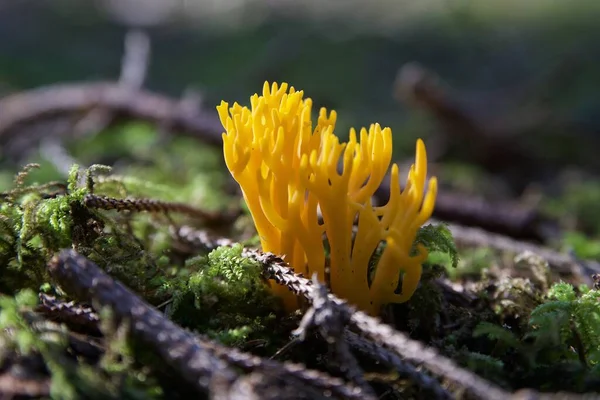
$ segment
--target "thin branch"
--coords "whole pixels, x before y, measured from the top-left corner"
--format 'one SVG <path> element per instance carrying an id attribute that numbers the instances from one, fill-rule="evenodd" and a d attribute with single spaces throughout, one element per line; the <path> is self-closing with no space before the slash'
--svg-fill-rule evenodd
<path id="1" fill-rule="evenodd" d="M 185 203 L 170 202 L 147 199 L 120 199 L 89 194 L 84 197 L 84 203 L 86 207 L 105 210 L 129 211 L 136 212 L 168 213 L 172 212 L 184 214 L 204 221 L 209 224 L 221 224 L 235 219 L 235 215 L 230 216 L 218 213 L 212 213 L 191 206 Z"/>
<path id="2" fill-rule="evenodd" d="M 387 349 L 360 336 L 349 330 L 344 331 L 344 338 L 352 347 L 376 360 L 394 368 L 401 376 L 406 377 L 412 382 L 418 386 L 431 393 L 435 399 L 445 400 L 449 400 L 454 398 L 451 393 L 444 389 L 438 381 L 425 373 L 418 370 L 412 365 Z"/>
<path id="3" fill-rule="evenodd" d="M 62 175 L 67 176 L 70 170 L 74 164 L 78 164 L 77 160 L 69 154 L 59 138 L 55 136 L 51 136 L 42 140 L 40 147 L 40 155 L 51 163 Z"/>
<path id="4" fill-rule="evenodd" d="M 492 202 L 482 198 L 476 198 L 460 193 L 441 191 L 437 195 L 433 216 L 438 219 L 463 225 L 479 227 L 489 231 L 507 235 L 515 238 L 541 241 L 553 235 L 556 230 L 554 222 L 543 216 L 537 209 L 514 202 Z M 377 190 L 374 197 L 378 204 L 384 204 L 389 200 L 390 182 L 387 178 Z"/>
<path id="5" fill-rule="evenodd" d="M 467 247 L 488 247 L 502 251 L 512 252 L 516 254 L 528 251 L 535 253 L 544 259 L 556 273 L 576 276 L 590 286 L 594 285 L 592 274 L 600 274 L 600 263 L 592 260 L 579 260 L 572 254 L 564 253 L 542 246 L 486 231 L 480 228 L 468 227 L 456 224 L 446 223 L 452 234 L 457 245 Z M 188 226 L 183 226 L 179 228 L 171 227 L 171 235 L 176 239 L 182 241 L 192 246 L 206 250 L 211 250 L 219 246 L 232 245 L 231 239 L 215 237 L 204 231 L 200 231 Z M 431 219 L 430 222 L 436 224 L 446 222 Z"/>
<path id="6" fill-rule="evenodd" d="M 40 292 L 39 296 L 40 300 L 40 304 L 36 307 L 36 311 L 43 315 L 50 320 L 67 324 L 71 328 L 76 327 L 80 327 L 95 335 L 99 335 L 101 333 L 98 326 L 99 320 L 99 315 L 89 307 L 83 306 L 72 301 L 68 302 L 59 300 L 52 296 Z"/>
<path id="7" fill-rule="evenodd" d="M 186 381 L 203 391 L 207 391 L 211 386 L 211 381 L 217 377 L 222 377 L 225 381 L 233 382 L 237 375 L 228 365 L 213 354 L 206 344 L 194 338 L 192 334 L 182 330 L 157 311 L 146 304 L 120 283 L 115 281 L 90 261 L 71 250 L 66 250 L 49 263 L 49 271 L 59 282 L 68 293 L 86 302 L 97 302 L 99 306 L 110 306 L 119 322 L 130 321 L 132 330 L 142 341 L 156 345 L 155 349 L 161 357 L 178 370 Z"/>
<path id="8" fill-rule="evenodd" d="M 511 162 L 525 163 L 531 158 L 525 149 L 515 144 L 517 137 L 556 118 L 549 110 L 536 107 L 520 107 L 525 110 L 511 109 L 516 102 L 514 94 L 505 97 L 491 96 L 474 104 L 480 108 L 475 110 L 465 107 L 459 96 L 444 85 L 441 79 L 436 73 L 414 62 L 406 64 L 399 70 L 394 86 L 395 95 L 398 99 L 426 110 L 435 118 L 450 140 L 468 140 L 472 149 L 471 156 L 490 168 L 497 168 L 493 162 L 497 162 L 502 167 Z M 500 100 L 503 104 L 481 109 L 481 103 L 489 103 Z M 494 114 L 482 115 L 488 109 L 494 110 Z M 505 118 L 508 114 L 512 118 Z"/>
<path id="9" fill-rule="evenodd" d="M 347 315 L 340 313 L 338 308 L 334 306 L 328 296 L 328 290 L 326 286 L 319 283 L 316 274 L 313 277 L 312 296 L 313 302 L 301 321 L 300 326 L 293 332 L 303 341 L 309 329 L 316 328 L 332 349 L 336 357 L 341 370 L 351 382 L 362 389 L 364 393 L 375 396 L 374 392 L 364 378 L 364 373 L 357 360 L 350 351 L 348 344 L 344 339 L 344 332 L 347 322 Z"/>
<path id="10" fill-rule="evenodd" d="M 215 236 L 204 230 L 198 230 L 189 226 L 183 226 L 179 227 L 171 226 L 169 231 L 172 237 L 176 240 L 196 249 L 196 250 L 201 249 L 204 251 L 210 251 L 215 249 L 220 246 L 231 246 L 236 243 L 230 239 Z"/>

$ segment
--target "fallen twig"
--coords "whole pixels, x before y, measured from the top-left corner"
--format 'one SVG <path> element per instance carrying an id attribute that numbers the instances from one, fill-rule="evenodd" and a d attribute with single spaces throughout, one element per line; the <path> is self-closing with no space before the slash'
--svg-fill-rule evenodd
<path id="1" fill-rule="evenodd" d="M 151 48 L 150 43 L 150 39 L 144 31 L 135 29 L 128 32 L 125 37 L 124 44 L 124 51 L 121 64 L 121 71 L 119 81 L 122 85 L 128 86 L 134 89 L 138 89 L 142 88 L 147 74 L 149 65 Z"/>
<path id="2" fill-rule="evenodd" d="M 187 382 L 201 392 L 213 392 L 218 394 L 217 398 L 230 398 L 226 395 L 240 376 L 233 367 L 239 368 L 250 373 L 263 374 L 263 380 L 280 379 L 285 382 L 302 382 L 294 388 L 299 393 L 315 391 L 329 392 L 335 397 L 347 399 L 372 399 L 359 389 L 318 371 L 308 370 L 301 365 L 262 359 L 195 336 L 176 325 L 155 309 L 136 296 L 119 282 L 114 280 L 92 262 L 72 250 L 64 250 L 49 263 L 49 270 L 52 275 L 68 293 L 83 301 L 90 302 L 100 307 L 109 307 L 118 322 L 129 322 L 131 331 L 135 337 L 153 347 L 157 354 L 169 365 L 176 369 Z"/>
<path id="3" fill-rule="evenodd" d="M 355 309 L 342 300 L 329 293 L 330 300 L 338 310 L 336 311 L 346 316 L 351 324 L 358 328 L 364 335 L 408 360 L 418 365 L 422 365 L 432 372 L 456 383 L 478 397 L 493 400 L 507 399 L 508 394 L 506 392 L 469 371 L 462 369 L 451 360 L 442 356 L 435 349 L 426 347 L 421 343 L 411 339 L 387 325 L 383 324 L 377 319 Z M 312 283 L 307 279 L 294 273 L 292 269 L 280 258 L 272 254 L 246 249 L 244 255 L 261 263 L 267 276 L 279 284 L 284 285 L 298 295 L 304 297 L 312 303 L 313 297 Z"/>
<path id="4" fill-rule="evenodd" d="M 227 215 L 220 213 L 211 213 L 184 203 L 170 202 L 147 199 L 120 199 L 89 194 L 84 197 L 84 203 L 86 207 L 98 209 L 109 210 L 141 212 L 166 213 L 172 212 L 184 214 L 197 218 L 209 224 L 221 224 L 233 221 L 238 215 Z"/>
<path id="5" fill-rule="evenodd" d="M 433 348 L 425 346 L 421 343 L 412 339 L 375 318 L 355 309 L 342 300 L 329 293 L 328 298 L 341 315 L 345 315 L 351 325 L 358 329 L 363 335 L 414 364 L 421 365 L 430 371 L 458 385 L 478 398 L 489 400 L 520 399 L 584 399 L 585 395 L 581 396 L 567 393 L 562 393 L 547 395 L 530 390 L 516 392 L 514 396 L 475 374 L 458 366 L 455 362 L 441 355 Z M 254 250 L 246 249 L 243 254 L 261 263 L 267 276 L 312 303 L 314 299 L 314 293 L 311 281 L 297 274 L 279 257 L 270 253 L 264 253 Z"/>
<path id="6" fill-rule="evenodd" d="M 437 195 L 434 217 L 443 220 L 469 226 L 476 226 L 486 230 L 507 235 L 515 238 L 541 241 L 545 239 L 547 229 L 550 225 L 550 221 L 543 217 L 537 209 L 512 202 L 491 202 L 483 199 L 452 192 L 442 191 Z"/>
<path id="7" fill-rule="evenodd" d="M 201 249 L 205 251 L 210 251 L 215 249 L 220 246 L 230 246 L 236 243 L 230 239 L 215 236 L 206 231 L 196 229 L 190 226 L 179 226 L 181 227 L 171 226 L 170 231 L 171 236 L 176 240 L 181 242 L 196 250 Z"/>
<path id="8" fill-rule="evenodd" d="M 347 377 L 352 382 L 370 396 L 375 396 L 364 377 L 364 373 L 358 362 L 349 349 L 348 343 L 344 339 L 344 332 L 347 322 L 347 316 L 332 304 L 331 300 L 328 296 L 328 290 L 326 286 L 319 284 L 315 274 L 313 278 L 312 295 L 313 302 L 311 306 L 305 313 L 300 325 L 294 332 L 303 341 L 308 330 L 315 327 L 330 346 L 338 360 L 339 366 L 341 370 Z"/>
<path id="9" fill-rule="evenodd" d="M 545 124 L 552 119 L 553 115 L 548 110 L 537 107 L 529 107 L 525 110 L 511 109 L 503 109 L 498 113 L 498 106 L 488 108 L 496 112 L 492 115 L 480 115 L 482 110 L 478 113 L 468 109 L 443 86 L 439 77 L 433 72 L 416 63 L 408 63 L 399 70 L 394 88 L 397 98 L 424 109 L 434 117 L 445 134 L 446 144 L 469 142 L 469 157 L 485 167 L 491 171 L 502 171 L 514 165 L 525 165 L 533 159 L 527 150 L 514 139 L 527 131 Z M 511 98 L 507 105 L 513 106 L 517 99 Z M 505 116 L 511 114 L 511 119 Z"/>
<path id="10" fill-rule="evenodd" d="M 76 327 L 85 329 L 88 332 L 98 336 L 101 333 L 98 327 L 99 318 L 96 312 L 89 307 L 83 306 L 72 301 L 66 302 L 59 300 L 52 296 L 43 293 L 39 293 L 40 303 L 35 310 L 50 320 L 67 324 L 71 328 Z"/>
<path id="11" fill-rule="evenodd" d="M 362 353 L 367 355 L 380 362 L 384 363 L 393 368 L 402 376 L 407 378 L 416 385 L 431 393 L 435 399 L 445 400 L 454 399 L 453 395 L 448 391 L 435 379 L 425 373 L 418 370 L 411 364 L 389 350 L 373 342 L 366 339 L 347 329 L 344 331 L 344 339 L 354 348 Z"/>
<path id="12" fill-rule="evenodd" d="M 233 382 L 238 375 L 224 362 L 214 355 L 203 342 L 196 340 L 191 333 L 183 331 L 157 311 L 146 304 L 121 284 L 115 281 L 92 262 L 72 250 L 65 250 L 52 260 L 49 265 L 49 270 L 52 275 L 68 293 L 83 301 L 92 303 L 97 302 L 99 307 L 109 306 L 118 322 L 130 321 L 132 332 L 142 341 L 156 345 L 155 351 L 165 360 L 179 371 L 185 380 L 201 391 L 207 391 L 215 381 Z"/>
<path id="13" fill-rule="evenodd" d="M 562 253 L 546 247 L 523 241 L 515 240 L 509 237 L 489 232 L 479 228 L 467 227 L 455 224 L 447 224 L 456 242 L 460 246 L 475 247 L 488 247 L 504 251 L 508 251 L 516 253 L 521 253 L 525 251 L 530 251 L 537 254 L 547 261 L 552 268 L 557 272 L 561 274 L 567 274 L 577 276 L 589 285 L 593 285 L 592 275 L 595 273 L 600 273 L 600 263 L 590 260 L 579 260 L 571 254 Z"/>

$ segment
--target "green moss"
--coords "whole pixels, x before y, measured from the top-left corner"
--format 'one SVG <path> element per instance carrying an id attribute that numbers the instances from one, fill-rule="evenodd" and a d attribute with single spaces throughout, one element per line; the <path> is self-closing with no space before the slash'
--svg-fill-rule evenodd
<path id="1" fill-rule="evenodd" d="M 567 248 L 564 250 L 570 250 L 572 249 L 577 256 L 583 259 L 600 259 L 600 240 L 591 238 L 588 236 L 579 232 L 566 232 L 563 237 L 563 247 Z"/>
<path id="2" fill-rule="evenodd" d="M 600 381 L 600 370 L 598 366 L 600 359 L 600 292 L 583 286 L 577 290 L 568 283 L 561 282 L 553 285 L 548 291 L 546 301 L 533 309 L 528 319 L 526 327 L 510 330 L 505 327 L 489 323 L 481 323 L 474 332 L 475 337 L 484 336 L 494 341 L 493 356 L 485 365 L 473 366 L 474 370 L 481 373 L 492 364 L 498 366 L 501 361 L 505 368 L 501 373 L 490 375 L 490 379 L 496 380 L 504 375 L 517 387 L 537 387 L 551 391 L 568 390 L 582 392 L 589 390 L 594 382 Z"/>
<path id="3" fill-rule="evenodd" d="M 569 179 L 566 183 L 560 196 L 549 198 L 543 204 L 545 211 L 550 215 L 561 221 L 563 226 L 569 230 L 576 230 L 594 236 L 600 235 L 600 210 L 597 205 L 600 203 L 600 185 L 597 181 L 581 179 Z"/>
<path id="4" fill-rule="evenodd" d="M 429 251 L 431 255 L 436 254 L 436 255 L 443 254 L 449 259 L 451 267 L 456 268 L 459 262 L 459 255 L 451 232 L 446 224 L 441 223 L 436 225 L 429 224 L 420 228 L 415 239 L 415 244 L 420 243 L 424 245 Z"/>
<path id="5" fill-rule="evenodd" d="M 111 164 L 124 160 L 123 165 L 115 170 L 115 174 L 99 180 L 96 186 L 106 194 L 121 198 L 126 194 L 134 194 L 140 197 L 150 197 L 170 201 L 178 201 L 208 209 L 223 209 L 235 202 L 237 198 L 233 199 L 224 192 L 223 188 L 227 178 L 227 173 L 222 155 L 218 148 L 202 146 L 196 139 L 178 136 L 166 137 L 149 123 L 129 122 L 109 129 L 101 135 L 95 135 L 86 140 L 76 142 L 71 148 L 81 159 L 95 161 L 107 154 L 111 155 Z M 115 147 L 116 141 L 120 145 Z"/>
<path id="6" fill-rule="evenodd" d="M 141 231 L 147 230 L 153 224 L 149 218 L 133 227 L 133 223 L 115 218 L 109 218 L 102 213 L 88 209 L 83 202 L 84 197 L 94 189 L 93 176 L 100 172 L 107 173 L 107 167 L 93 166 L 84 171 L 74 165 L 69 175 L 67 184 L 57 191 L 55 185 L 24 184 L 29 170 L 19 173 L 14 188 L 1 194 L 0 213 L 0 290 L 4 293 L 12 293 L 24 288 L 37 289 L 49 280 L 46 268 L 47 261 L 59 250 L 72 247 L 115 274 L 132 288 L 149 297 L 158 286 L 152 280 L 166 263 L 157 261 L 165 254 L 167 241 L 166 226 L 151 236 L 147 235 L 143 243 L 137 235 Z M 80 177 L 86 177 L 86 182 L 82 183 Z M 157 252 L 151 254 L 146 248 Z"/>
<path id="7" fill-rule="evenodd" d="M 1 267 L 0 284 L 6 294 L 24 287 L 36 289 L 47 280 L 45 264 L 55 251 L 74 245 L 73 232 L 78 224 L 74 219 L 73 208 L 81 207 L 83 196 L 88 193 L 88 188 L 77 186 L 77 181 L 79 174 L 78 167 L 74 166 L 68 178 L 67 193 L 54 195 L 50 192 L 51 187 L 47 185 L 27 185 L 23 183 L 28 173 L 27 169 L 18 174 L 14 188 L 3 193 L 0 208 L 0 232 L 3 262 Z"/>
<path id="8" fill-rule="evenodd" d="M 573 286 L 567 283 L 561 282 L 552 286 L 548 293 L 549 301 L 535 309 L 531 315 L 530 324 L 534 329 L 530 336 L 540 339 L 546 330 L 557 333 L 558 343 L 563 345 L 563 357 L 571 359 L 579 358 L 582 363 L 588 365 L 597 365 L 600 361 L 600 290 L 589 290 L 586 286 L 582 286 L 578 294 Z M 570 350 L 576 348 L 576 353 Z"/>
<path id="9" fill-rule="evenodd" d="M 260 266 L 248 259 L 241 256 L 242 246 L 236 245 L 232 247 L 221 247 L 213 251 L 208 255 L 189 260 L 186 267 L 192 271 L 189 275 L 181 280 L 175 289 L 169 314 L 172 319 L 186 327 L 207 335 L 229 345 L 241 346 L 249 340 L 260 338 L 268 341 L 275 321 L 273 310 L 277 309 L 277 300 L 270 293 L 267 285 L 263 280 Z"/>
<path id="10" fill-rule="evenodd" d="M 439 286 L 434 283 L 435 279 L 439 278 L 444 269 L 440 266 L 426 264 L 419 288 L 414 294 L 406 305 L 408 311 L 406 315 L 407 325 L 411 332 L 423 340 L 428 340 L 436 336 L 439 332 L 439 316 L 442 311 L 442 303 L 443 299 Z"/>
<path id="11" fill-rule="evenodd" d="M 28 369 L 35 368 L 35 372 L 43 377 L 47 376 L 50 380 L 50 397 L 54 399 L 76 400 L 81 398 L 98 399 L 139 399 L 156 398 L 160 391 L 149 377 L 142 371 L 127 362 L 127 353 L 121 340 L 108 340 L 108 350 L 99 362 L 86 362 L 86 360 L 78 360 L 68 355 L 74 351 L 70 346 L 68 330 L 64 327 L 43 321 L 31 311 L 38 301 L 35 292 L 28 290 L 19 291 L 14 297 L 0 296 L 0 368 L 10 368 L 13 363 L 29 365 Z M 118 359 L 114 357 L 117 351 L 119 355 Z"/>
<path id="12" fill-rule="evenodd" d="M 447 254 L 439 253 L 434 253 L 430 255 L 429 262 L 433 263 L 437 263 L 445 266 L 448 277 L 453 280 L 466 279 L 478 280 L 482 278 L 483 272 L 493 264 L 496 258 L 493 250 L 484 246 L 479 248 L 471 248 L 461 250 L 459 261 L 456 268 L 452 268 L 450 258 Z"/>
<path id="13" fill-rule="evenodd" d="M 3 367 L 9 366 L 12 358 L 23 359 L 30 358 L 42 358 L 45 368 L 38 372 L 47 374 L 52 378 L 50 392 L 53 398 L 68 399 L 77 399 L 75 388 L 68 378 L 69 373 L 65 364 L 61 363 L 59 354 L 66 349 L 66 338 L 64 330 L 42 336 L 32 328 L 22 314 L 37 304 L 37 297 L 33 291 L 29 290 L 19 291 L 14 297 L 0 296 L 0 339 L 1 347 L 0 357 Z"/>

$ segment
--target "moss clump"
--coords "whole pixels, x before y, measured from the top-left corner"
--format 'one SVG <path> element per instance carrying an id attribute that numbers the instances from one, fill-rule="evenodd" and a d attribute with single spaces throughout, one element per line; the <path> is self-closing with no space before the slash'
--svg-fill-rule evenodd
<path id="1" fill-rule="evenodd" d="M 416 236 L 414 245 L 419 244 L 423 244 L 428 250 L 431 256 L 438 256 L 446 257 L 449 261 L 451 267 L 456 268 L 460 260 L 458 251 L 450 230 L 447 225 L 448 224 L 440 223 L 435 225 L 429 224 L 424 226 L 419 229 Z"/>
<path id="2" fill-rule="evenodd" d="M 441 291 L 435 280 L 441 276 L 444 270 L 443 266 L 425 264 L 421 283 L 410 302 L 406 304 L 405 308 L 407 312 L 404 318 L 410 332 L 417 337 L 427 341 L 439 334 L 440 324 L 440 316 L 443 306 L 443 300 Z"/>
<path id="3" fill-rule="evenodd" d="M 560 351 L 558 355 L 561 359 L 574 361 L 579 360 L 583 366 L 597 366 L 600 362 L 600 290 L 590 290 L 585 284 L 576 291 L 574 287 L 567 283 L 561 282 L 552 286 L 548 293 L 549 301 L 539 306 L 533 311 L 529 322 L 532 328 L 530 336 L 538 341 L 543 341 L 553 345 L 558 345 Z"/>
<path id="4" fill-rule="evenodd" d="M 141 122 L 128 122 L 111 128 L 99 135 L 95 135 L 75 142 L 70 146 L 79 159 L 92 163 L 100 162 L 116 166 L 116 174 L 98 179 L 95 185 L 107 195 L 117 197 L 134 194 L 139 197 L 146 197 L 181 202 L 211 210 L 223 209 L 238 202 L 238 198 L 226 194 L 224 188 L 228 180 L 222 152 L 215 148 L 201 145 L 193 138 L 163 134 L 150 124 Z"/>
<path id="5" fill-rule="evenodd" d="M 78 342 L 69 332 L 65 326 L 46 321 L 33 312 L 38 300 L 36 294 L 31 290 L 27 289 L 18 292 L 14 297 L 0 296 L 0 372 L 10 375 L 21 369 L 27 371 L 28 379 L 34 379 L 39 382 L 48 382 L 49 387 L 43 384 L 36 386 L 39 392 L 35 395 L 43 398 L 47 396 L 54 399 L 74 400 L 83 398 L 90 399 L 105 399 L 109 398 L 130 399 L 145 399 L 160 398 L 161 391 L 147 373 L 133 364 L 128 352 L 122 329 L 118 329 L 119 334 L 111 334 L 108 330 L 103 329 L 106 336 L 107 351 L 97 358 L 89 348 L 85 355 L 77 358 L 73 357 Z M 20 379 L 17 375 L 14 379 Z"/>
<path id="6" fill-rule="evenodd" d="M 454 269 L 460 261 L 457 249 L 448 226 L 443 223 L 435 224 L 428 224 L 418 229 L 413 248 L 413 252 L 418 244 L 425 246 L 429 253 L 428 261 L 423 266 L 423 271 L 419 285 L 410 301 L 402 304 L 389 304 L 386 308 L 387 313 L 400 327 L 408 329 L 414 336 L 427 340 L 438 335 L 440 326 L 440 315 L 443 306 L 442 295 L 439 286 L 434 282 L 444 274 L 446 267 L 437 263 L 438 260 Z M 381 244 L 371 259 L 370 270 L 375 269 L 378 259 L 381 255 L 385 244 Z M 401 290 L 401 283 L 396 291 Z"/>
<path id="7" fill-rule="evenodd" d="M 69 373 L 65 364 L 60 362 L 67 345 L 66 330 L 58 330 L 43 336 L 30 325 L 23 314 L 29 311 L 37 304 L 37 295 L 32 291 L 27 289 L 18 292 L 14 297 L 2 296 L 0 302 L 0 369 L 7 371 L 14 365 L 36 365 L 35 374 L 39 377 L 51 377 L 49 392 L 54 398 L 71 399 L 76 399 L 76 390 L 68 378 Z"/>
<path id="8" fill-rule="evenodd" d="M 567 230 L 574 230 L 588 234 L 595 237 L 600 236 L 600 210 L 597 206 L 600 201 L 600 185 L 596 180 L 588 179 L 578 176 L 573 176 L 569 177 L 564 177 L 567 181 L 562 189 L 563 194 L 546 199 L 544 206 L 546 212 L 550 215 L 557 218 Z"/>
<path id="9" fill-rule="evenodd" d="M 0 291 L 8 294 L 24 288 L 36 290 L 49 280 L 45 266 L 54 253 L 64 248 L 72 248 L 104 267 L 135 290 L 141 293 L 152 302 L 155 291 L 161 284 L 155 280 L 165 263 L 161 252 L 151 253 L 147 248 L 153 250 L 166 242 L 165 235 L 154 234 L 151 241 L 143 242 L 134 230 L 131 215 L 121 215 L 115 218 L 110 218 L 85 206 L 84 198 L 94 190 L 94 174 L 109 168 L 101 166 L 94 166 L 82 171 L 76 164 L 71 170 L 66 185 L 61 183 L 24 185 L 24 181 L 31 167 L 25 168 L 17 177 L 14 188 L 0 194 Z M 144 228 L 152 224 L 147 217 Z M 163 225 L 161 233 L 167 229 Z"/>
<path id="10" fill-rule="evenodd" d="M 583 259 L 600 259 L 600 240 L 597 238 L 593 239 L 579 232 L 566 232 L 563 236 L 563 246 L 566 251 L 572 250 L 577 256 Z"/>
<path id="11" fill-rule="evenodd" d="M 486 336 L 493 341 L 493 348 L 486 362 L 473 365 L 473 369 L 480 373 L 493 366 L 495 371 L 489 378 L 500 383 L 511 381 L 513 388 L 530 387 L 538 387 L 542 390 L 549 391 L 567 390 L 581 392 L 592 390 L 600 381 L 600 292 L 583 286 L 577 290 L 570 284 L 562 282 L 554 284 L 549 290 L 546 301 L 538 306 L 531 312 L 526 330 L 512 329 L 489 323 L 482 323 L 473 331 L 476 337 Z M 498 366 L 504 366 L 499 371 Z"/>
<path id="12" fill-rule="evenodd" d="M 242 245 L 236 245 L 232 247 L 220 247 L 205 256 L 190 259 L 185 266 L 194 271 L 175 284 L 169 315 L 175 321 L 186 327 L 205 334 L 226 344 L 241 347 L 250 339 L 259 339 L 269 340 L 268 335 L 275 321 L 273 310 L 277 310 L 277 300 L 271 295 L 267 285 L 263 280 L 261 267 L 253 261 L 242 257 Z"/>
<path id="13" fill-rule="evenodd" d="M 79 171 L 77 166 L 73 167 L 69 176 L 67 185 L 56 183 L 41 185 L 24 185 L 29 170 L 36 166 L 29 165 L 17 175 L 14 188 L 1 194 L 0 211 L 0 289 L 5 293 L 12 293 L 16 290 L 24 288 L 38 289 L 40 285 L 47 281 L 45 266 L 52 254 L 62 248 L 81 245 L 85 246 L 87 241 L 94 241 L 96 231 L 90 226 L 85 227 L 94 215 L 82 207 L 83 198 L 89 191 L 88 187 L 78 185 Z M 88 234 L 76 235 L 84 229 Z"/>

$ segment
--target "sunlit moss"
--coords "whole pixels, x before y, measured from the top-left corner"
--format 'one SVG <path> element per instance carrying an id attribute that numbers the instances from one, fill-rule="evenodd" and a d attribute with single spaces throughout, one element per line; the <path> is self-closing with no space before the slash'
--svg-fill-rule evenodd
<path id="1" fill-rule="evenodd" d="M 170 317 L 184 326 L 206 334 L 226 344 L 240 346 L 251 337 L 268 337 L 271 331 L 267 331 L 267 327 L 275 321 L 273 311 L 277 309 L 277 300 L 272 296 L 263 280 L 261 267 L 253 261 L 241 256 L 242 246 L 238 245 L 231 247 L 221 247 L 204 256 L 188 260 L 186 267 L 193 272 L 181 279 L 173 288 L 173 299 L 169 313 Z"/>

